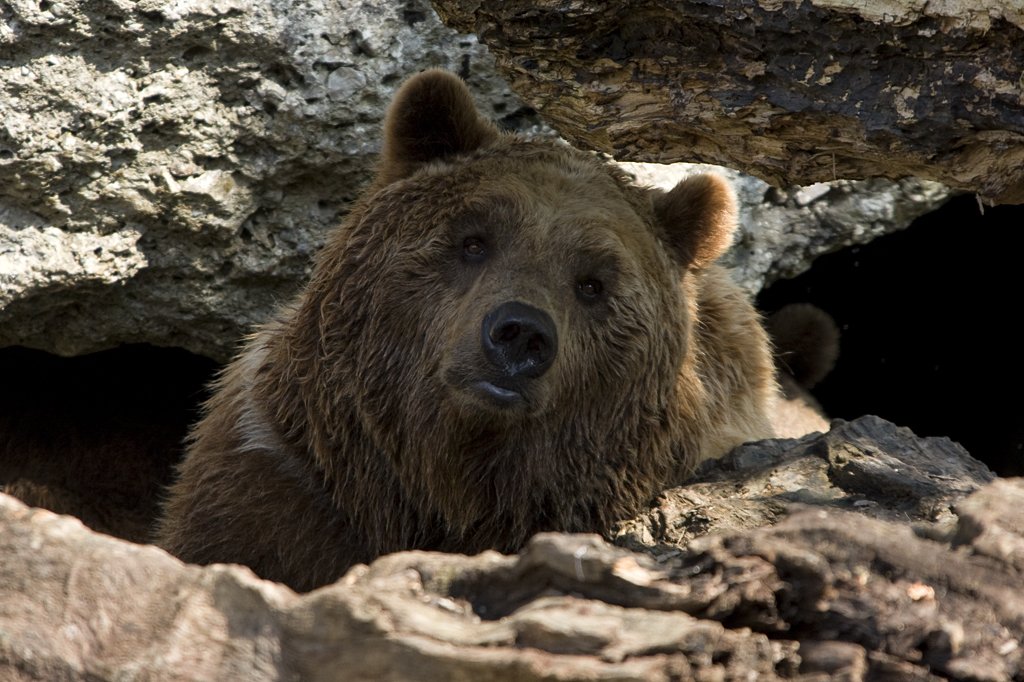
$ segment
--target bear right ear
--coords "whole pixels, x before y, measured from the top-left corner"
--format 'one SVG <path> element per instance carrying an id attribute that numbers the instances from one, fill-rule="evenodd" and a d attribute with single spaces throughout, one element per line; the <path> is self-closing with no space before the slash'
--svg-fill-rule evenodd
<path id="1" fill-rule="evenodd" d="M 680 182 L 669 192 L 656 194 L 653 203 L 655 214 L 663 230 L 666 244 L 677 261 L 685 267 L 699 269 L 713 262 L 730 247 L 738 221 L 737 201 L 731 185 L 721 177 L 710 173 L 690 177 Z"/>
<path id="2" fill-rule="evenodd" d="M 460 78 L 443 70 L 431 69 L 414 76 L 404 83 L 394 97 L 385 121 L 384 140 L 378 177 L 387 184 L 408 176 L 424 163 L 471 151 L 489 144 L 498 138 L 499 133 L 494 124 L 480 117 L 467 88 Z"/>

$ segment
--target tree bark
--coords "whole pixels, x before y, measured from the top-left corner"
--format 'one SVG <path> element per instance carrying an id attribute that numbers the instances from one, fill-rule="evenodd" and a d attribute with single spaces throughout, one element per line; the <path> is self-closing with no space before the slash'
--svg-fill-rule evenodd
<path id="1" fill-rule="evenodd" d="M 775 185 L 808 184 L 840 178 L 921 176 L 977 193 L 984 200 L 997 203 L 1024 203 L 1024 7 L 1012 0 L 925 2 L 917 0 L 814 0 L 803 2 L 768 0 L 582 2 L 578 0 L 500 1 L 434 0 L 442 19 L 461 31 L 474 32 L 491 48 L 514 88 L 572 143 L 630 160 L 663 162 L 696 161 L 726 165 L 757 175 Z"/>
<path id="2" fill-rule="evenodd" d="M 750 444 L 701 470 L 697 483 L 667 493 L 657 508 L 624 526 L 637 553 L 590 535 L 540 534 L 517 556 L 401 552 L 356 567 L 334 584 L 301 596 L 237 566 L 189 566 L 154 547 L 134 545 L 89 531 L 76 520 L 29 508 L 0 494 L 0 679 L 97 682 L 103 680 L 548 680 L 949 679 L 986 680 L 1024 679 L 1024 600 L 1020 589 L 1024 559 L 1024 480 L 993 479 L 990 472 L 947 439 L 923 439 L 874 417 L 834 425 L 830 434 Z"/>

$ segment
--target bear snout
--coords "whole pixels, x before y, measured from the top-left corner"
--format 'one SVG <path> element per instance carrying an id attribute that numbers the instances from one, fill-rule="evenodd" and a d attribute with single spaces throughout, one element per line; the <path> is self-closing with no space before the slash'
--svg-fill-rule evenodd
<path id="1" fill-rule="evenodd" d="M 541 309 L 518 301 L 502 303 L 483 318 L 481 333 L 482 346 L 485 357 L 505 377 L 515 380 L 540 377 L 551 367 L 557 355 L 558 347 L 557 328 L 550 315 Z"/>

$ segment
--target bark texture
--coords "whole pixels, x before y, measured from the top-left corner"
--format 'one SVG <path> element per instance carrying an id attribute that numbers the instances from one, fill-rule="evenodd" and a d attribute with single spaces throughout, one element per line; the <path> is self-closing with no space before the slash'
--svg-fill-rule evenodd
<path id="1" fill-rule="evenodd" d="M 582 2 L 578 0 L 435 0 L 434 5 L 446 22 L 462 31 L 475 33 L 490 47 L 515 90 L 527 98 L 560 133 L 575 144 L 636 161 L 696 161 L 726 165 L 757 175 L 777 186 L 802 185 L 839 178 L 920 176 L 973 192 L 995 203 L 1024 203 L 1024 90 L 1020 68 L 1024 60 L 1024 8 L 1014 0 L 923 2 L 919 0 L 813 0 L 801 3 L 772 0 Z"/>
<path id="2" fill-rule="evenodd" d="M 732 490 L 752 505 L 775 489 L 776 514 L 747 523 L 710 523 L 703 530 L 642 545 L 643 553 L 613 546 L 593 535 L 541 534 L 517 557 L 488 552 L 474 557 L 417 552 L 399 553 L 353 569 L 338 583 L 301 596 L 235 566 L 187 566 L 156 548 L 129 544 L 87 530 L 76 520 L 29 508 L 0 494 L 0 680 L 446 680 L 909 679 L 1004 680 L 1024 678 L 1024 601 L 1019 590 L 1024 564 L 1024 480 L 998 480 L 948 440 L 920 439 L 877 418 L 836 425 L 831 435 L 749 445 L 715 469 L 711 464 L 693 489 L 725 501 Z M 735 517 L 740 512 L 704 505 L 703 512 Z M 827 463 L 832 483 L 822 483 L 821 463 Z M 662 505 L 661 512 L 672 526 L 674 513 Z"/>

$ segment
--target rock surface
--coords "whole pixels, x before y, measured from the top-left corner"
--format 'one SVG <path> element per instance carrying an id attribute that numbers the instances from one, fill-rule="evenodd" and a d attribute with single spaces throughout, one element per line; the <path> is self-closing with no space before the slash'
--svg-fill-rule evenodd
<path id="1" fill-rule="evenodd" d="M 65 355 L 81 354 L 133 341 L 180 347 L 223 361 L 232 355 L 238 340 L 292 294 L 308 274 L 311 256 L 369 176 L 378 149 L 380 121 L 393 89 L 404 77 L 426 66 L 443 66 L 465 75 L 483 110 L 509 127 L 534 131 L 538 120 L 494 73 L 493 60 L 472 36 L 459 36 L 442 26 L 426 2 L 237 2 L 141 3 L 14 0 L 0 8 L 0 312 L 0 346 L 21 344 Z M 769 280 L 798 273 L 819 253 L 904 227 L 913 217 L 936 206 L 948 193 L 941 185 L 912 181 L 831 184 L 785 192 L 770 190 L 764 182 L 732 173 L 744 205 L 744 228 L 732 258 L 741 282 L 753 293 Z"/>
<path id="2" fill-rule="evenodd" d="M 919 438 L 907 429 L 873 416 L 865 416 L 849 422 L 836 419 L 826 434 L 813 434 L 797 440 L 769 440 L 740 446 L 722 458 L 704 463 L 688 485 L 665 491 L 650 511 L 620 525 L 615 542 L 632 549 L 672 553 L 676 549 L 701 536 L 751 529 L 775 523 L 795 504 L 856 512 L 875 519 L 913 524 L 922 532 L 942 535 L 957 521 L 952 509 L 957 501 L 995 478 L 991 471 L 949 438 Z"/>
<path id="3" fill-rule="evenodd" d="M 839 424 L 830 436 L 749 445 L 693 486 L 705 492 L 718 479 L 718 499 L 746 486 L 751 502 L 774 485 L 791 492 L 819 477 L 807 463 L 828 461 L 834 486 L 817 486 L 822 495 L 777 494 L 780 509 L 790 499 L 798 500 L 774 527 L 710 527 L 670 555 L 649 555 L 611 546 L 594 535 L 539 534 L 518 557 L 402 552 L 353 569 L 337 583 L 305 595 L 257 579 L 239 566 L 187 566 L 158 549 L 130 544 L 88 531 L 76 520 L 29 508 L 0 494 L 0 678 L 18 680 L 321 680 L 348 679 L 412 680 L 725 679 L 1019 679 L 1024 673 L 1024 602 L 1019 589 L 1024 552 L 1024 480 L 997 480 L 948 441 L 921 439 L 877 419 Z M 948 533 L 915 532 L 897 513 L 874 513 L 854 500 L 872 494 L 877 504 L 924 520 L 947 519 Z M 930 489 L 926 503 L 913 502 L 904 493 Z"/>
<path id="4" fill-rule="evenodd" d="M 512 84 L 570 142 L 634 161 L 699 161 L 738 168 L 781 186 L 848 178 L 921 176 L 976 193 L 987 201 L 1024 204 L 1024 86 L 1019 77 L 1024 60 L 1024 7 L 1014 0 L 923 2 L 919 0 L 818 0 L 798 2 L 736 0 L 666 3 L 653 0 L 582 2 L 578 0 L 435 0 L 434 4 L 446 22 L 460 30 L 477 34 L 491 49 Z"/>
<path id="5" fill-rule="evenodd" d="M 662 164 L 622 162 L 620 166 L 635 176 L 640 184 L 669 189 L 684 176 L 700 172 L 717 173 L 729 179 L 736 191 L 740 206 L 740 224 L 733 246 L 724 259 L 738 282 L 752 295 L 781 278 L 791 278 L 804 272 L 818 256 L 847 246 L 866 243 L 880 236 L 905 228 L 916 218 L 939 207 L 950 195 L 949 189 L 940 183 L 912 178 L 895 181 L 879 178 L 860 181 L 842 180 L 783 190 L 774 188 L 756 177 L 723 167 L 699 164 Z"/>
<path id="6" fill-rule="evenodd" d="M 427 2 L 334 3 L 323 0 L 235 2 L 99 2 L 15 0 L 0 7 L 0 323 L 0 345 L 22 344 L 73 355 L 134 341 L 179 346 L 223 360 L 254 323 L 260 322 L 305 279 L 313 252 L 368 177 L 379 147 L 378 130 L 385 106 L 395 88 L 408 74 L 434 65 L 466 76 L 483 109 L 512 127 L 537 123 L 495 74 L 483 46 L 442 26 Z"/>

